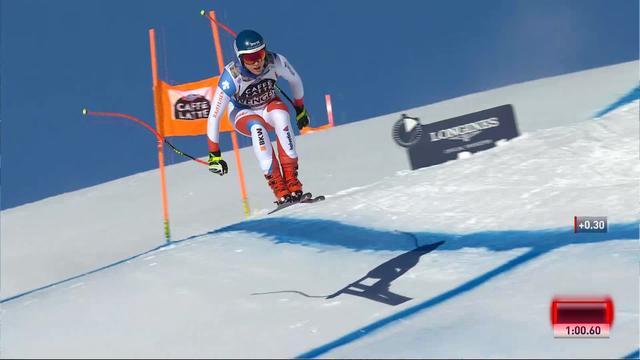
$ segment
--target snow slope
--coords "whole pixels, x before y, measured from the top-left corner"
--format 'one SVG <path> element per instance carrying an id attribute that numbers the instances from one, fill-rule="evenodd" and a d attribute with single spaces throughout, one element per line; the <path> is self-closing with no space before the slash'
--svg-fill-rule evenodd
<path id="1" fill-rule="evenodd" d="M 0 298 L 5 298 L 98 268 L 162 244 L 164 240 L 158 171 L 149 171 L 78 191 L 57 196 L 1 212 L 0 275 Z M 623 95 L 638 82 L 638 61 L 629 62 L 505 87 L 404 111 L 419 118 L 425 123 L 508 103 L 514 104 L 519 128 L 523 132 L 582 121 Z M 398 118 L 399 112 L 344 125 L 322 132 L 296 138 L 301 159 L 301 179 L 307 189 L 315 193 L 334 194 L 349 188 L 367 186 L 386 177 L 410 168 L 405 149 L 396 145 L 391 138 L 391 127 Z M 202 166 L 191 161 L 167 167 L 172 239 L 178 240 L 243 220 L 244 216 L 237 181 L 237 171 L 233 153 L 225 153 L 231 172 L 225 177 L 213 176 Z M 258 168 L 251 149 L 241 149 L 250 206 L 254 215 L 263 214 L 273 206 L 273 199 Z M 443 183 L 459 183 L 461 179 L 448 178 L 447 172 L 438 172 L 438 188 L 431 188 L 430 195 L 440 190 L 451 195 L 456 191 L 442 188 Z M 124 131 L 122 141 L 149 141 L 149 163 L 157 162 L 154 140 L 146 135 L 140 139 L 126 139 Z M 475 204 L 469 209 L 456 207 L 465 199 L 439 197 L 440 201 L 457 201 L 455 212 L 479 210 Z M 467 175 L 462 172 L 471 171 L 476 177 L 482 169 L 448 168 L 457 177 Z M 537 159 L 533 158 L 515 166 L 535 167 Z M 311 109 L 315 119 L 322 118 L 322 109 Z M 531 193 L 532 199 L 540 199 L 547 192 Z M 478 186 L 494 181 L 489 178 L 481 178 Z M 546 155 L 547 149 L 536 150 L 536 157 Z M 521 179 L 512 179 L 506 185 L 510 186 Z M 122 154 L 114 154 L 113 161 L 117 161 Z M 588 169 L 581 173 L 590 179 Z M 411 182 L 412 177 L 408 175 L 402 179 Z M 445 229 L 448 225 L 430 224 Z M 556 176 L 552 170 L 546 176 Z M 119 126 L 119 119 L 111 126 Z"/>
<path id="2" fill-rule="evenodd" d="M 400 171 L 328 195 L 325 202 L 290 207 L 273 216 L 263 216 L 267 209 L 257 211 L 252 219 L 205 232 L 85 276 L 2 303 L 2 335 L 0 342 L 3 357 L 355 357 L 619 357 L 638 349 L 639 327 L 638 208 L 640 165 L 638 161 L 638 101 L 598 119 L 529 133 L 502 146 L 464 159 L 415 171 Z M 616 305 L 615 322 L 610 339 L 554 339 L 549 321 L 549 304 L 553 295 L 612 295 Z M 572 234 L 573 215 L 608 215 L 610 232 L 598 235 Z M 386 278 L 389 288 L 353 294 L 354 283 L 369 285 Z M 104 187 L 124 192 L 133 188 L 127 180 Z M 85 227 L 87 243 L 91 241 L 90 224 Z M 391 305 L 395 295 L 405 300 Z M 95 205 L 118 208 L 114 203 Z M 95 226 L 94 233 L 109 231 Z M 62 210 L 65 196 L 58 197 Z"/>

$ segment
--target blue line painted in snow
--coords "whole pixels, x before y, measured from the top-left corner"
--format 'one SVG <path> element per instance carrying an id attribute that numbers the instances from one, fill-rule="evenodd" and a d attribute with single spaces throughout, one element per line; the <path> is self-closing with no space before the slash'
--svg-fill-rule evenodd
<path id="1" fill-rule="evenodd" d="M 339 347 L 371 334 L 373 332 L 394 322 L 411 316 L 425 309 L 432 307 L 475 288 L 480 285 L 488 281 L 496 276 L 508 271 L 517 266 L 545 253 L 547 251 L 531 250 L 526 253 L 517 257 L 502 265 L 467 282 L 455 288 L 437 296 L 375 322 L 356 330 L 326 344 L 322 345 L 295 357 L 298 359 L 306 359 L 315 358 Z"/>
<path id="2" fill-rule="evenodd" d="M 639 85 L 624 96 L 596 114 L 594 118 L 599 118 L 616 109 L 620 107 L 636 100 L 640 99 L 640 85 Z"/>
<path id="3" fill-rule="evenodd" d="M 57 285 L 77 279 L 115 266 L 126 262 L 160 249 L 169 245 L 170 244 L 165 244 L 139 254 L 130 257 L 116 262 L 102 267 L 85 273 L 81 274 L 47 285 L 31 290 L 9 297 L 1 300 L 0 304 L 34 293 L 40 291 L 53 287 Z"/>
<path id="4" fill-rule="evenodd" d="M 573 234 L 572 229 L 565 228 L 561 229 L 522 231 L 489 231 L 466 234 L 452 234 L 425 232 L 413 233 L 418 240 L 418 244 L 425 244 L 440 241 L 446 241 L 438 250 L 453 250 L 469 247 L 482 247 L 497 251 L 504 251 L 519 248 L 531 248 L 528 252 L 447 292 L 345 335 L 331 342 L 301 354 L 296 358 L 313 358 L 365 336 L 389 324 L 434 306 L 477 287 L 485 283 L 493 278 L 554 249 L 573 244 L 581 244 L 623 239 L 638 240 L 640 223 L 610 224 L 608 233 Z M 416 241 L 404 233 L 369 229 L 332 221 L 283 218 L 266 218 L 258 220 L 247 221 L 229 226 L 212 233 L 220 233 L 238 231 L 257 233 L 271 239 L 277 243 L 293 243 L 307 245 L 337 245 L 356 250 L 412 250 L 417 246 Z"/>
<path id="5" fill-rule="evenodd" d="M 622 359 L 636 359 L 640 358 L 640 349 L 639 349 L 623 357 Z"/>
<path id="6" fill-rule="evenodd" d="M 368 335 L 372 332 L 401 319 L 408 317 L 464 293 L 485 283 L 493 278 L 554 249 L 569 245 L 591 243 L 621 239 L 637 240 L 640 236 L 639 231 L 639 223 L 615 224 L 610 225 L 608 233 L 600 234 L 596 233 L 574 234 L 572 228 L 520 231 L 489 231 L 466 234 L 452 234 L 428 232 L 420 232 L 412 233 L 418 241 L 401 232 L 385 231 L 359 227 L 333 221 L 284 218 L 265 218 L 231 225 L 216 231 L 215 233 L 238 231 L 254 232 L 272 239 L 275 243 L 293 243 L 314 246 L 320 245 L 333 246 L 337 245 L 355 250 L 412 250 L 417 246 L 440 241 L 445 241 L 437 250 L 455 250 L 467 247 L 482 247 L 495 251 L 504 251 L 519 248 L 531 248 L 528 252 L 449 291 L 409 308 L 356 330 L 328 343 L 297 356 L 297 358 L 314 358 Z"/>
<path id="7" fill-rule="evenodd" d="M 525 247 L 551 249 L 571 244 L 590 243 L 610 240 L 638 238 L 640 223 L 610 224 L 608 233 L 594 233 L 574 234 L 572 227 L 542 230 L 525 230 L 487 231 L 465 234 L 454 234 L 434 232 L 411 232 L 417 240 L 403 232 L 379 230 L 341 223 L 336 221 L 316 219 L 300 219 L 281 217 L 269 217 L 239 223 L 216 230 L 212 234 L 236 231 L 253 232 L 266 237 L 277 243 L 291 243 L 314 246 L 322 245 L 333 246 L 340 246 L 355 250 L 379 250 L 408 251 L 420 246 L 440 241 L 445 241 L 437 250 L 455 250 L 466 247 L 484 247 L 494 251 L 504 251 Z"/>
<path id="8" fill-rule="evenodd" d="M 485 247 L 497 251 L 525 247 L 530 247 L 534 249 L 502 266 L 436 298 L 429 300 L 425 307 L 432 306 L 479 285 L 499 274 L 545 252 L 550 249 L 570 244 L 598 242 L 617 239 L 638 238 L 638 224 L 611 224 L 607 234 L 585 234 L 575 235 L 569 230 L 564 229 L 529 231 L 490 231 L 467 234 L 452 234 L 427 232 L 413 233 L 414 237 L 398 231 L 385 231 L 360 227 L 327 220 L 308 220 L 285 218 L 268 218 L 243 222 L 214 231 L 165 244 L 139 254 L 94 270 L 0 300 L 0 304 L 80 278 L 127 262 L 155 251 L 177 244 L 212 234 L 237 231 L 255 232 L 266 236 L 277 243 L 295 243 L 314 246 L 321 245 L 341 246 L 357 250 L 412 250 L 419 246 L 439 241 L 446 241 L 438 250 L 452 250 L 468 247 Z M 369 331 L 378 328 L 403 316 L 408 316 L 408 309 L 381 325 L 372 324 L 365 328 Z M 330 346 L 320 348 L 324 353 L 344 343 L 340 342 Z M 355 340 L 348 337 L 347 342 Z M 422 309 L 416 308 L 416 312 Z"/>
<path id="9" fill-rule="evenodd" d="M 0 300 L 0 304 L 37 292 L 54 287 L 61 284 L 104 270 L 108 269 L 135 259 L 153 252 L 185 241 L 186 240 L 179 240 L 177 241 L 173 241 L 169 243 L 165 243 L 161 245 L 151 249 L 125 259 L 117 261 L 108 265 L 69 278 L 34 289 L 11 296 Z"/>

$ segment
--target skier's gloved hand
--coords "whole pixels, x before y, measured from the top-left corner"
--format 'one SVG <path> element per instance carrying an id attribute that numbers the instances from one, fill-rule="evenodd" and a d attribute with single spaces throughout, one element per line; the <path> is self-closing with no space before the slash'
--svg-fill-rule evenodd
<path id="1" fill-rule="evenodd" d="M 299 130 L 300 130 L 309 125 L 309 117 L 305 107 L 303 106 L 297 107 L 299 106 L 295 106 L 296 114 L 297 125 Z"/>
<path id="2" fill-rule="evenodd" d="M 210 152 L 208 160 L 209 167 L 209 171 L 213 173 L 218 174 L 221 176 L 228 172 L 228 167 L 226 161 L 222 159 L 220 152 Z"/>

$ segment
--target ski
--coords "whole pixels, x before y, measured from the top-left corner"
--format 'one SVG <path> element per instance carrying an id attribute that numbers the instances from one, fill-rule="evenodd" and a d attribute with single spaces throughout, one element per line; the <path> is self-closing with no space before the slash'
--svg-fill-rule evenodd
<path id="1" fill-rule="evenodd" d="M 299 200 L 294 201 L 285 203 L 278 205 L 275 209 L 271 210 L 268 214 L 271 214 L 275 212 L 296 204 L 301 203 L 313 203 L 319 201 L 325 200 L 325 197 L 322 195 L 315 197 L 313 197 L 311 193 L 304 193 Z"/>
<path id="2" fill-rule="evenodd" d="M 298 202 L 305 203 L 316 203 L 314 202 L 325 200 L 325 196 L 321 195 L 318 196 L 306 199 L 303 199 Z"/>

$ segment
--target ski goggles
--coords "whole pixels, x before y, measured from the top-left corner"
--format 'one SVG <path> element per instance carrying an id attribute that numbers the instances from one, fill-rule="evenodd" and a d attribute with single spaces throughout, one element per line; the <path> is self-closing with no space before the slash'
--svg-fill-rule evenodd
<path id="1" fill-rule="evenodd" d="M 252 65 L 266 58 L 266 51 L 264 48 L 256 52 L 247 54 L 243 54 L 242 53 L 241 58 L 244 64 L 248 65 Z"/>

